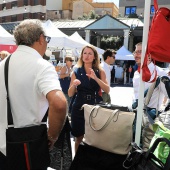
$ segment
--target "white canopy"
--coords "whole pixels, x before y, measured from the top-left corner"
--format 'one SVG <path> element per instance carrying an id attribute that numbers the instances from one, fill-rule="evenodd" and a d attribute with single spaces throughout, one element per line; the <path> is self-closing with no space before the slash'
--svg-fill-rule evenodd
<path id="1" fill-rule="evenodd" d="M 70 38 L 56 27 L 50 20 L 49 20 L 44 23 L 43 24 L 44 30 L 45 28 L 46 35 L 51 37 L 51 39 L 49 43 L 48 42 L 48 47 L 55 47 L 60 49 L 63 48 L 75 48 L 80 49 L 85 45 L 81 43 L 73 40 Z"/>
<path id="2" fill-rule="evenodd" d="M 14 36 L 9 33 L 0 25 L 0 44 L 7 45 L 16 45 L 15 42 Z"/>
<path id="3" fill-rule="evenodd" d="M 116 60 L 134 60 L 133 54 L 129 51 L 127 50 L 125 46 L 122 46 L 117 52 L 116 56 L 115 54 Z"/>
<path id="4" fill-rule="evenodd" d="M 70 36 L 71 39 L 81 43 L 85 45 L 83 46 L 88 45 L 92 45 L 90 44 L 86 41 L 79 35 L 77 31 Z M 104 50 L 98 47 L 94 46 L 99 54 L 103 54 L 104 52 Z"/>

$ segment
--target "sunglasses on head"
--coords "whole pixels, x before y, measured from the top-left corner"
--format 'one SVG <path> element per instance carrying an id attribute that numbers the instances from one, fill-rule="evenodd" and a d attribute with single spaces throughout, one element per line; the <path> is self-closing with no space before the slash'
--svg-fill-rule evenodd
<path id="1" fill-rule="evenodd" d="M 51 37 L 47 36 L 44 35 L 45 39 L 46 42 L 49 43 L 51 39 Z"/>

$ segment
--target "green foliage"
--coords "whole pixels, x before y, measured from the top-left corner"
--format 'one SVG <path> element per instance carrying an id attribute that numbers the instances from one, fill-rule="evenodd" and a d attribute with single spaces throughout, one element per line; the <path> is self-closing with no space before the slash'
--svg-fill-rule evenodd
<path id="1" fill-rule="evenodd" d="M 78 19 L 81 20 L 95 19 L 98 19 L 99 17 L 95 12 L 94 10 L 91 10 L 88 14 L 84 13 L 83 16 L 79 16 Z"/>
<path id="2" fill-rule="evenodd" d="M 109 36 L 111 37 L 105 36 L 104 35 L 101 39 L 101 48 L 105 50 L 107 49 L 111 49 L 118 50 L 123 44 L 123 37 L 117 37 Z"/>

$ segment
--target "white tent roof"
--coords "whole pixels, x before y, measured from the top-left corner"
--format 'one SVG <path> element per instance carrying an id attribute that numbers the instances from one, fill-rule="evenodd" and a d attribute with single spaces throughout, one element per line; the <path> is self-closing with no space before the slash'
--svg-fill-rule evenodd
<path id="1" fill-rule="evenodd" d="M 16 45 L 15 41 L 14 36 L 9 33 L 0 25 L 0 44 L 7 45 Z"/>
<path id="2" fill-rule="evenodd" d="M 123 46 L 117 51 L 116 57 L 115 55 L 116 59 L 117 60 L 134 60 L 133 54 L 129 51 Z"/>
<path id="3" fill-rule="evenodd" d="M 86 41 L 79 35 L 77 31 L 70 36 L 71 39 L 76 41 L 79 42 L 80 42 L 85 45 L 92 45 Z M 99 54 L 103 54 L 104 52 L 104 50 L 98 47 L 94 46 Z"/>
<path id="4" fill-rule="evenodd" d="M 45 28 L 46 35 L 51 37 L 51 41 L 48 43 L 48 47 L 65 48 L 72 48 L 83 49 L 81 48 L 85 45 L 81 43 L 73 40 L 61 31 L 49 20 L 44 23 L 43 24 L 44 30 Z"/>

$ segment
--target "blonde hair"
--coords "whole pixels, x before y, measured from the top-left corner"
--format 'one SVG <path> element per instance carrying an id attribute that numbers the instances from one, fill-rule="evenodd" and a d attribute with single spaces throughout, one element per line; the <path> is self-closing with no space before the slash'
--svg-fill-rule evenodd
<path id="1" fill-rule="evenodd" d="M 83 59 L 83 53 L 85 49 L 85 48 L 89 48 L 92 49 L 93 53 L 94 51 L 94 56 L 95 58 L 92 64 L 92 68 L 95 70 L 102 68 L 100 66 L 100 60 L 98 54 L 96 50 L 93 46 L 87 45 L 82 49 L 81 55 L 77 63 L 77 67 L 82 67 L 84 64 L 82 57 Z"/>
<path id="2" fill-rule="evenodd" d="M 4 50 L 0 52 L 0 56 L 2 60 L 11 54 L 7 51 L 4 51 Z"/>

